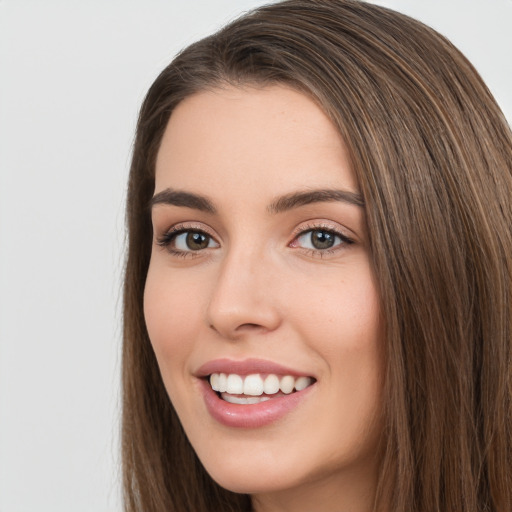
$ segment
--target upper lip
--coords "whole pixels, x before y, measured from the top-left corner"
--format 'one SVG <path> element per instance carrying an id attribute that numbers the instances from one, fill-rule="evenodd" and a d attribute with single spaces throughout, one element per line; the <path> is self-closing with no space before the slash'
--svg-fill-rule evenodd
<path id="1" fill-rule="evenodd" d="M 251 358 L 243 360 L 234 360 L 226 358 L 222 358 L 209 361 L 198 368 L 195 374 L 198 378 L 203 378 L 215 373 L 220 373 L 246 375 L 258 373 L 284 375 L 289 375 L 297 377 L 304 376 L 312 376 L 311 374 L 293 369 L 271 361 Z"/>

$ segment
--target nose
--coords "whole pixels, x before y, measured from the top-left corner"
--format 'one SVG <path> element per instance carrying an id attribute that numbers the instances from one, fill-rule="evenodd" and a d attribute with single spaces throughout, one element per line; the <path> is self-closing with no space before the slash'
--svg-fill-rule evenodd
<path id="1" fill-rule="evenodd" d="M 207 310 L 207 320 L 209 327 L 225 338 L 231 340 L 237 340 L 250 334 L 263 334 L 275 330 L 280 324 L 281 320 L 278 296 L 273 291 L 276 281 L 271 258 L 258 251 L 249 249 L 239 251 L 233 249 L 221 263 Z"/>

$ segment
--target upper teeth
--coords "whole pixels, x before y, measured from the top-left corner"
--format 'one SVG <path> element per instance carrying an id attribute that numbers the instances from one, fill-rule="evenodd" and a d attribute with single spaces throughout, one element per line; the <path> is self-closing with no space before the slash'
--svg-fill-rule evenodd
<path id="1" fill-rule="evenodd" d="M 263 394 L 274 394 L 280 391 L 285 394 L 289 394 L 294 390 L 299 391 L 304 389 L 313 383 L 313 378 L 303 376 L 296 378 L 290 375 L 281 376 L 270 374 L 263 378 L 260 374 L 252 374 L 244 377 L 237 374 L 213 373 L 210 377 L 210 383 L 213 390 L 223 393 L 236 394 L 243 394 L 253 396 L 259 396 Z"/>

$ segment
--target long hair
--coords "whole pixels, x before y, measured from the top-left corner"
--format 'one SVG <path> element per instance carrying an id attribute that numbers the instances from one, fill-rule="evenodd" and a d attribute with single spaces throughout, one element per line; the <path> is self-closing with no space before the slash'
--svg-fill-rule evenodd
<path id="1" fill-rule="evenodd" d="M 250 511 L 250 498 L 224 490 L 205 472 L 188 441 L 165 391 L 143 318 L 143 293 L 153 237 L 148 204 L 154 190 L 155 160 L 165 127 L 177 103 L 196 92 L 229 86 L 285 84 L 311 97 L 328 114 L 346 145 L 365 202 L 372 263 L 375 271 L 385 326 L 385 423 L 375 511 L 511 512 L 512 501 L 512 136 L 505 118 L 475 69 L 450 42 L 423 24 L 387 9 L 353 0 L 288 0 L 255 10 L 181 52 L 153 83 L 140 111 L 129 181 L 127 216 L 129 241 L 124 290 L 123 411 L 122 443 L 125 507 L 128 512 Z"/>

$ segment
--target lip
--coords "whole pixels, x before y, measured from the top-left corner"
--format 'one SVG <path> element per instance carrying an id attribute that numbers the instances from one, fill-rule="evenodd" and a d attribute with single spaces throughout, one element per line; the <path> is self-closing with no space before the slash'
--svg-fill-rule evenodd
<path id="1" fill-rule="evenodd" d="M 235 373 L 241 375 L 246 375 L 256 373 L 266 374 L 271 373 L 281 375 L 291 375 L 295 377 L 304 376 L 313 376 L 272 362 L 256 359 L 249 359 L 242 361 L 237 361 L 226 359 L 218 359 L 207 363 L 200 367 L 196 373 L 207 410 L 213 419 L 225 426 L 235 428 L 260 428 L 275 422 L 279 420 L 300 406 L 304 400 L 308 398 L 315 387 L 316 381 L 308 387 L 300 391 L 296 391 L 287 395 L 282 395 L 257 404 L 235 404 L 223 401 L 211 387 L 206 377 L 212 373 Z"/>
<path id="2" fill-rule="evenodd" d="M 228 359 L 216 359 L 203 364 L 195 373 L 196 377 L 203 378 L 215 373 L 220 373 L 244 375 L 248 375 L 256 373 L 265 374 L 290 375 L 295 377 L 306 376 L 315 378 L 314 375 L 298 371 L 273 362 L 259 359 L 247 359 L 239 361 Z"/>

